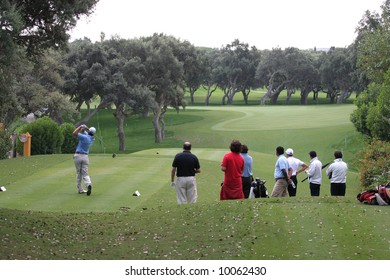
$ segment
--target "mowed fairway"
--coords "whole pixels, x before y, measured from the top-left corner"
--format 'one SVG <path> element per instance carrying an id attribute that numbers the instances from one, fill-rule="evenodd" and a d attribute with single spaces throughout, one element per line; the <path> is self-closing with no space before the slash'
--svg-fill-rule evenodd
<path id="1" fill-rule="evenodd" d="M 93 183 L 92 196 L 77 194 L 72 155 L 51 155 L 0 161 L 0 178 L 8 190 L 0 194 L 0 201 L 3 225 L 0 230 L 2 250 L 0 259 L 35 259 L 386 259 L 390 258 L 388 223 L 390 207 L 368 206 L 356 202 L 356 195 L 360 190 L 356 167 L 357 153 L 363 146 L 361 137 L 355 131 L 348 119 L 354 105 L 328 106 L 282 106 L 192 107 L 179 113 L 169 112 L 166 117 L 167 137 L 163 144 L 153 144 L 153 131 L 150 132 L 150 142 L 137 140 L 137 135 L 127 134 L 127 147 L 144 147 L 132 153 L 118 153 L 114 159 L 110 154 L 115 144 L 107 141 L 115 125 L 113 118 L 110 128 L 101 125 L 100 132 L 109 153 L 97 153 L 90 155 L 90 173 Z M 259 199 L 239 201 L 219 201 L 219 190 L 223 175 L 220 169 L 220 162 L 232 139 L 238 139 L 249 146 L 249 152 L 254 160 L 254 176 L 266 179 L 268 190 L 272 192 L 276 146 L 292 147 L 297 157 L 309 163 L 308 152 L 315 149 L 323 163 L 332 161 L 334 149 L 342 149 L 349 166 L 346 197 L 330 197 L 328 179 L 324 176 L 320 197 L 310 197 L 307 181 L 298 185 L 297 197 Z M 195 205 L 177 205 L 175 193 L 170 186 L 171 163 L 175 154 L 181 151 L 181 143 L 188 140 L 193 143 L 193 151 L 200 159 L 202 172 L 197 177 L 199 200 Z M 96 141 L 94 149 L 100 150 L 100 143 Z M 132 196 L 137 189 L 142 196 Z M 90 122 L 97 127 L 97 119 Z M 126 128 L 133 124 L 128 120 Z M 299 181 L 305 178 L 300 174 Z"/>
<path id="2" fill-rule="evenodd" d="M 313 148 L 318 151 L 320 159 L 324 158 L 324 163 L 332 160 L 333 147 L 344 150 L 347 141 L 354 133 L 348 119 L 339 116 L 348 116 L 345 111 L 350 111 L 353 106 L 329 106 L 322 110 L 315 106 L 307 107 L 296 106 L 286 107 L 213 107 L 208 111 L 188 110 L 179 114 L 199 114 L 204 118 L 197 123 L 188 123 L 169 128 L 175 131 L 174 137 L 183 140 L 190 140 L 193 144 L 193 152 L 201 159 L 202 173 L 198 176 L 200 201 L 218 201 L 219 186 L 224 176 L 219 167 L 221 159 L 227 151 L 231 139 L 238 139 L 250 146 L 250 153 L 254 159 L 254 176 L 267 180 L 270 192 L 273 185 L 273 167 L 276 159 L 274 152 L 276 146 L 293 147 L 298 157 L 307 162 L 309 161 L 307 153 Z M 78 194 L 75 185 L 75 172 L 71 155 L 40 156 L 44 159 L 50 157 L 58 158 L 59 162 L 43 168 L 29 176 L 12 176 L 13 182 L 7 186 L 8 191 L 0 196 L 1 207 L 29 210 L 77 212 L 100 211 L 117 211 L 124 208 L 131 209 L 159 204 L 175 203 L 174 191 L 170 188 L 170 172 L 172 160 L 175 154 L 181 151 L 181 146 L 174 148 L 153 148 L 129 154 L 120 154 L 114 158 L 109 154 L 94 154 L 90 156 L 90 172 L 93 182 L 93 193 L 91 197 Z M 355 172 L 349 172 L 349 186 L 354 190 L 348 194 L 355 196 L 358 184 Z M 308 196 L 308 183 L 301 183 L 299 190 L 300 196 Z M 328 180 L 324 178 L 323 195 L 329 195 Z M 132 195 L 137 190 L 142 194 L 139 198 Z M 27 169 L 29 160 L 34 161 L 34 157 L 24 160 Z"/>

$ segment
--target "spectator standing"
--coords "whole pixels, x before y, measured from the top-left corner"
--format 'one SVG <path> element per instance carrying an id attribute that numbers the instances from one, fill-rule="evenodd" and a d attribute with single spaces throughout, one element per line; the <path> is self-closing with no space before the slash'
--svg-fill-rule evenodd
<path id="1" fill-rule="evenodd" d="M 326 173 L 326 174 L 330 179 L 331 184 L 330 185 L 330 192 L 332 196 L 345 196 L 346 190 L 346 176 L 348 168 L 348 166 L 342 159 L 343 156 L 341 151 L 335 151 L 334 154 L 335 159 L 333 163 L 327 168 Z"/>
<path id="2" fill-rule="evenodd" d="M 309 167 L 304 171 L 306 172 L 308 177 L 311 195 L 312 196 L 319 196 L 320 194 L 320 188 L 322 181 L 322 164 L 319 160 L 315 151 L 310 151 L 309 154 L 310 158 L 311 158 Z"/>
<path id="3" fill-rule="evenodd" d="M 244 160 L 240 153 L 241 151 L 241 144 L 239 140 L 233 140 L 230 145 L 230 152 L 224 155 L 221 165 L 221 169 L 224 173 L 224 178 L 221 189 L 220 194 L 220 200 L 239 199 L 244 199 L 244 195 L 242 187 L 242 173 L 244 169 Z"/>
<path id="4" fill-rule="evenodd" d="M 276 153 L 277 159 L 275 166 L 274 176 L 275 180 L 275 184 L 271 195 L 273 197 L 283 197 L 288 196 L 288 185 L 290 180 L 289 177 L 289 172 L 291 172 L 291 168 L 289 166 L 287 159 L 284 155 L 284 148 L 280 146 L 279 145 L 276 149 Z"/>
<path id="5" fill-rule="evenodd" d="M 197 156 L 191 153 L 191 146 L 192 146 L 190 142 L 185 142 L 183 145 L 183 152 L 176 154 L 172 164 L 171 177 L 171 186 L 172 188 L 176 187 L 176 191 L 177 199 L 178 204 L 195 203 L 197 202 L 197 187 L 195 175 L 196 173 L 200 173 L 200 164 Z M 177 182 L 174 181 L 176 175 L 177 177 Z"/>
<path id="6" fill-rule="evenodd" d="M 288 192 L 290 197 L 295 196 L 297 191 L 298 185 L 297 175 L 302 172 L 304 172 L 307 167 L 308 167 L 304 162 L 299 159 L 294 157 L 294 152 L 292 148 L 288 148 L 286 151 L 287 159 L 292 170 L 291 178 L 290 179 L 292 180 L 293 184 L 292 183 L 288 185 Z M 301 169 L 298 168 L 302 167 L 301 168 Z"/>
<path id="7" fill-rule="evenodd" d="M 252 170 L 253 164 L 253 159 L 248 153 L 248 149 L 247 145 L 242 145 L 241 152 L 241 156 L 243 157 L 244 161 L 244 169 L 242 175 L 242 185 L 244 196 L 244 198 L 248 198 L 249 196 L 252 180 L 253 182 L 253 174 Z"/>

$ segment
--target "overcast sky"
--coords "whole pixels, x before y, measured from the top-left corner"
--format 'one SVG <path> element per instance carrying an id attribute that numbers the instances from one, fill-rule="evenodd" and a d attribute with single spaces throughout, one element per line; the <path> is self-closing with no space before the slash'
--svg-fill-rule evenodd
<path id="1" fill-rule="evenodd" d="M 219 48 L 237 39 L 259 49 L 271 49 L 275 47 L 296 47 L 300 49 L 338 47 L 345 47 L 352 43 L 356 36 L 355 29 L 366 10 L 380 12 L 380 7 L 384 0 L 269 0 L 198 0 L 194 1 L 178 0 L 100 0 L 96 7 L 95 11 L 89 18 L 80 20 L 71 34 L 71 40 L 87 37 L 93 41 L 100 40 L 100 33 L 104 32 L 107 38 L 116 35 L 128 39 L 150 36 L 154 33 L 161 33 L 174 36 L 182 40 L 187 40 L 195 46 L 201 46 Z"/>

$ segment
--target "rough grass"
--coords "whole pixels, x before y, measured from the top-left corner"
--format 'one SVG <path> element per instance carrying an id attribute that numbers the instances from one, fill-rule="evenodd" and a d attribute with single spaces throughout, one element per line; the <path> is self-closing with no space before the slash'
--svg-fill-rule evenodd
<path id="1" fill-rule="evenodd" d="M 92 196 L 78 195 L 74 184 L 75 174 L 71 155 L 38 156 L 0 161 L 0 177 L 8 192 L 0 193 L 1 244 L 0 259 L 271 259 L 388 259 L 389 253 L 388 223 L 389 207 L 367 206 L 356 202 L 356 194 L 360 190 L 354 166 L 355 154 L 362 146 L 362 141 L 347 120 L 353 105 L 342 106 L 280 107 L 239 107 L 197 108 L 167 115 L 168 137 L 163 145 L 153 144 L 153 132 L 149 119 L 129 119 L 126 127 L 128 150 L 112 158 L 107 146 L 116 152 L 115 125 L 110 112 L 103 112 L 91 121 L 99 130 L 106 152 L 99 151 L 99 142 L 94 144 L 95 154 L 91 155 L 90 173 L 94 184 Z M 254 175 L 266 179 L 269 192 L 273 186 L 272 176 L 275 160 L 274 150 L 277 145 L 292 146 L 302 160 L 308 161 L 307 152 L 314 148 L 324 162 L 329 161 L 335 148 L 344 150 L 346 160 L 352 167 L 348 175 L 347 197 L 337 198 L 329 196 L 329 182 L 325 177 L 320 198 L 310 198 L 307 182 L 298 184 L 298 197 L 278 199 L 273 198 L 239 201 L 218 201 L 219 187 L 223 175 L 218 165 L 232 138 L 237 138 L 249 145 L 250 153 L 254 159 Z M 202 172 L 198 177 L 199 202 L 194 205 L 176 205 L 175 195 L 169 186 L 171 161 L 184 140 L 190 140 L 194 147 L 193 151 L 201 160 Z M 141 197 L 131 196 L 135 190 L 140 190 Z M 280 122 L 280 115 L 286 122 Z"/>

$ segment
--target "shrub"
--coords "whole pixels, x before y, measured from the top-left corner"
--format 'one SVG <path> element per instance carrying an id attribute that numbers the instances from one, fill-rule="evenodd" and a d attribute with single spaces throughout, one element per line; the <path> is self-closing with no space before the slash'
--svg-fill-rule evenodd
<path id="1" fill-rule="evenodd" d="M 8 157 L 8 152 L 11 150 L 12 146 L 10 138 L 10 134 L 4 129 L 0 126 L 0 160 L 3 159 L 7 159 Z"/>
<path id="2" fill-rule="evenodd" d="M 369 85 L 367 90 L 360 95 L 355 101 L 357 108 L 351 115 L 351 120 L 357 130 L 363 134 L 368 136 L 373 139 L 379 139 L 385 141 L 390 141 L 390 71 L 388 71 L 384 77 L 384 82 L 380 84 L 372 83 Z"/>
<path id="3" fill-rule="evenodd" d="M 359 163 L 359 176 L 362 189 L 365 190 L 372 188 L 381 184 L 387 184 L 390 180 L 390 143 L 382 141 L 376 140 L 369 144 L 361 153 Z"/>
<path id="4" fill-rule="evenodd" d="M 21 129 L 21 133 L 29 132 L 32 137 L 31 150 L 31 155 L 52 154 L 61 153 L 61 148 L 64 138 L 59 126 L 58 127 L 57 123 L 48 117 L 43 117 L 34 122 L 30 123 L 26 125 Z M 23 143 L 18 142 L 18 151 L 22 153 L 23 147 Z"/>
<path id="5" fill-rule="evenodd" d="M 63 123 L 60 127 L 64 140 L 61 147 L 61 151 L 65 154 L 74 153 L 75 150 L 77 145 L 77 138 L 72 135 L 74 134 L 72 134 L 75 128 L 73 124 L 69 123 Z"/>

